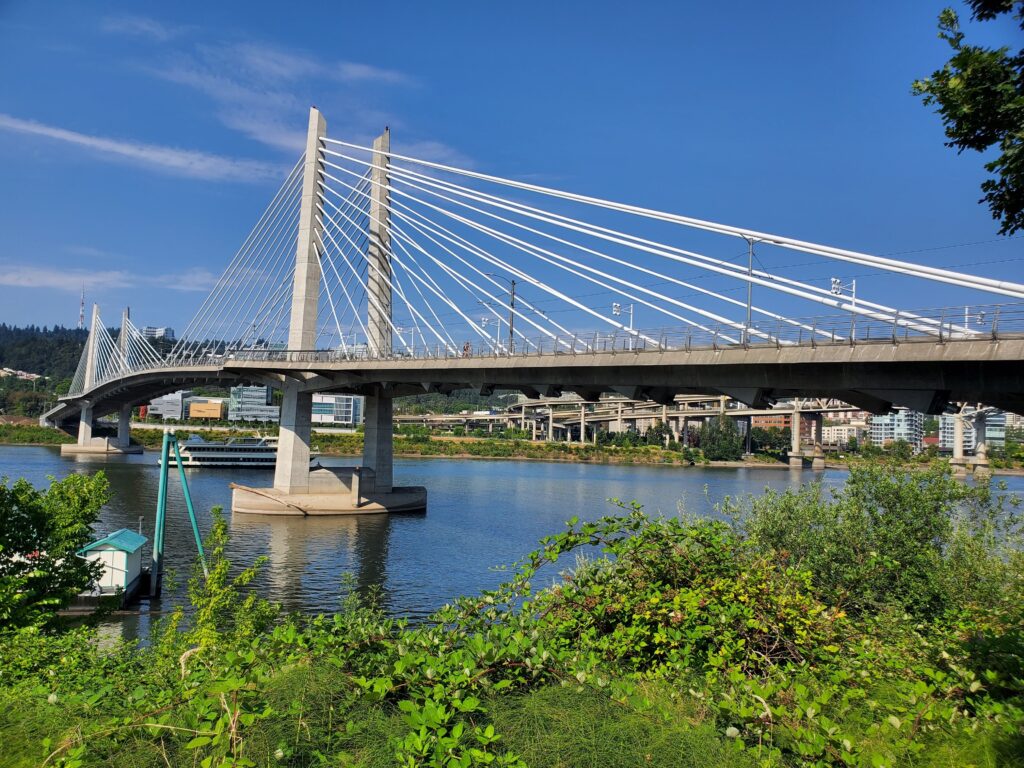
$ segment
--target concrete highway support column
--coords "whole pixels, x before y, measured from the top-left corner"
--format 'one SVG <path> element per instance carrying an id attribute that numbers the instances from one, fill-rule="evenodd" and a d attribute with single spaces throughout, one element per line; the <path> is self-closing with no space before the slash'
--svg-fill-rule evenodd
<path id="1" fill-rule="evenodd" d="M 582 445 L 586 443 L 586 404 L 581 402 L 580 411 L 580 437 L 579 441 Z"/>
<path id="2" fill-rule="evenodd" d="M 379 389 L 375 394 L 366 396 L 364 412 L 364 441 L 363 466 L 372 471 L 372 486 L 364 480 L 364 487 L 367 492 L 385 493 L 393 491 L 393 399 L 380 394 Z"/>
<path id="3" fill-rule="evenodd" d="M 77 444 L 84 447 L 90 444 L 92 438 L 93 424 L 93 409 L 92 405 L 83 405 L 80 412 L 80 419 L 77 440 Z"/>
<path id="4" fill-rule="evenodd" d="M 818 470 L 823 470 L 825 466 L 823 444 L 823 414 L 819 412 L 811 415 L 811 432 L 813 448 L 812 468 Z"/>
<path id="5" fill-rule="evenodd" d="M 789 454 L 789 464 L 791 468 L 802 468 L 803 463 L 801 445 L 801 419 L 799 411 L 794 410 L 791 417 L 791 446 Z"/>
<path id="6" fill-rule="evenodd" d="M 548 413 L 548 422 L 547 441 L 554 441 L 554 411 L 553 406 L 549 406 Z"/>
<path id="7" fill-rule="evenodd" d="M 133 409 L 131 405 L 125 405 L 121 407 L 119 414 L 117 437 L 117 447 L 125 451 L 130 445 L 131 440 L 130 423 Z"/>
<path id="8" fill-rule="evenodd" d="M 278 449 L 275 467 L 274 488 L 285 493 L 308 493 L 309 487 L 312 394 L 301 390 L 301 384 L 288 379 L 283 386 L 283 397 L 280 414 Z"/>
<path id="9" fill-rule="evenodd" d="M 989 463 L 987 453 L 987 414 L 983 411 L 977 411 L 974 419 L 975 437 L 975 466 L 987 467 Z"/>
<path id="10" fill-rule="evenodd" d="M 296 248 L 296 257 L 289 327 L 288 351 L 311 350 L 315 347 L 321 279 L 322 275 L 317 243 L 323 224 L 318 208 L 321 203 L 321 184 L 323 180 L 323 170 L 320 157 L 321 141 L 326 134 L 326 121 L 316 108 L 310 108 Z M 300 382 L 287 380 L 283 386 L 278 449 L 275 470 L 274 488 L 285 493 L 308 493 L 312 395 L 301 391 Z"/>
<path id="11" fill-rule="evenodd" d="M 952 455 L 954 463 L 964 463 L 964 416 L 961 412 L 954 415 L 953 426 L 954 435 L 953 442 L 953 453 Z"/>

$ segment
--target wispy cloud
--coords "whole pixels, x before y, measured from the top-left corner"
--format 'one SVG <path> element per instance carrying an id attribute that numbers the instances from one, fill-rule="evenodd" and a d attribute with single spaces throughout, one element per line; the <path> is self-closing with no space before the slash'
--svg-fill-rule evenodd
<path id="1" fill-rule="evenodd" d="M 108 17 L 102 20 L 100 27 L 105 32 L 152 39 L 161 42 L 165 42 L 180 36 L 188 31 L 188 27 L 173 25 L 153 19 L 149 17 L 133 15 Z"/>
<path id="2" fill-rule="evenodd" d="M 86 290 L 128 288 L 135 284 L 130 274 L 122 270 L 97 271 L 62 267 L 42 267 L 19 264 L 3 263 L 0 267 L 0 286 L 6 286 L 22 288 L 40 288 L 78 293 L 85 285 Z"/>
<path id="3" fill-rule="evenodd" d="M 355 141 L 376 135 L 386 125 L 401 129 L 404 121 L 378 106 L 389 89 L 419 88 L 420 82 L 412 74 L 366 62 L 347 60 L 326 60 L 300 50 L 288 49 L 262 42 L 190 42 L 186 44 L 167 44 L 153 51 L 141 67 L 151 75 L 202 94 L 212 102 L 212 113 L 223 126 L 263 145 L 294 154 L 302 150 L 305 139 L 306 113 L 310 103 L 318 103 L 328 116 L 332 135 L 345 136 Z M 473 165 L 463 153 L 438 141 L 419 141 L 401 146 L 410 155 L 466 167 Z M 105 27 L 110 31 L 149 35 L 166 43 L 178 31 L 161 38 L 163 24 L 153 19 L 123 16 Z"/>
<path id="4" fill-rule="evenodd" d="M 341 121 L 332 121 L 333 126 L 351 135 L 398 122 L 382 119 L 379 110 L 365 108 L 363 96 L 367 86 L 409 87 L 417 84 L 415 78 L 402 72 L 353 61 L 322 61 L 305 53 L 282 49 L 271 45 L 249 42 L 228 44 L 203 44 L 170 55 L 160 64 L 146 66 L 150 73 L 162 79 L 200 92 L 213 102 L 215 115 L 223 125 L 257 142 L 292 153 L 302 151 L 305 135 L 305 114 L 318 88 L 330 92 L 332 100 L 341 100 L 346 104 Z"/>
<path id="5" fill-rule="evenodd" d="M 103 157 L 125 161 L 154 170 L 185 177 L 216 181 L 256 182 L 281 178 L 282 168 L 274 164 L 219 155 L 193 150 L 94 136 L 0 113 L 0 129 L 23 134 L 39 136 L 84 148 Z"/>
<path id="6" fill-rule="evenodd" d="M 180 273 L 162 275 L 155 278 L 145 278 L 146 282 L 151 282 L 165 288 L 185 292 L 207 292 L 213 288 L 220 276 L 203 268 L 192 268 Z"/>
<path id="7" fill-rule="evenodd" d="M 207 292 L 215 285 L 218 276 L 202 268 L 191 268 L 183 272 L 158 275 L 136 274 L 126 270 L 100 270 L 73 268 L 58 266 L 42 266 L 0 261 L 0 286 L 28 289 L 44 289 L 78 293 L 84 287 L 87 292 L 137 288 L 147 286 L 158 286 L 163 289 L 187 292 Z"/>

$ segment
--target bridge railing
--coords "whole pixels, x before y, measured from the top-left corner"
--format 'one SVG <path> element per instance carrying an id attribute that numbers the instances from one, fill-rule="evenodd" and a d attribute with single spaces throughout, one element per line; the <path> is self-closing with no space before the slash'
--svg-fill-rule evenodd
<path id="1" fill-rule="evenodd" d="M 968 341 L 991 341 L 1024 336 L 1024 303 L 1011 304 L 964 306 L 903 312 L 892 315 L 873 313 L 774 319 L 753 323 L 749 329 L 734 324 L 698 327 L 622 330 L 611 333 L 595 331 L 530 338 L 516 338 L 514 348 L 510 350 L 507 338 L 484 343 L 467 341 L 461 344 L 411 344 L 386 355 L 377 354 L 365 344 L 350 345 L 343 349 L 317 350 L 253 349 L 226 350 L 187 360 L 189 364 L 221 365 L 232 361 L 334 363 L 343 361 L 531 357 L 542 356 L 633 353 L 706 350 L 836 346 L 921 343 L 940 344 Z"/>

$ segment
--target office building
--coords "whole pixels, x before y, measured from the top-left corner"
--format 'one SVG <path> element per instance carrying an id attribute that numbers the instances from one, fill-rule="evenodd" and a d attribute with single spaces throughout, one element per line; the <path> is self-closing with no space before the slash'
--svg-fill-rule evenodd
<path id="1" fill-rule="evenodd" d="M 188 413 L 190 419 L 197 419 L 220 420 L 224 418 L 225 402 L 221 399 L 196 399 L 188 401 Z"/>
<path id="2" fill-rule="evenodd" d="M 872 444 L 881 447 L 901 440 L 910 444 L 915 452 L 920 451 L 923 443 L 924 423 L 924 414 L 906 409 L 899 409 L 892 413 L 880 416 L 876 415 L 871 416 L 869 422 L 869 436 Z"/>
<path id="3" fill-rule="evenodd" d="M 147 326 L 141 329 L 141 333 L 144 338 L 151 339 L 163 339 L 169 341 L 175 341 L 175 333 L 173 328 L 167 327 L 157 327 Z"/>
<path id="4" fill-rule="evenodd" d="M 166 420 L 170 419 L 180 421 L 186 413 L 187 402 L 192 393 L 188 390 L 180 390 L 150 401 L 146 415 Z"/>
<path id="5" fill-rule="evenodd" d="M 313 394 L 312 399 L 312 424 L 329 424 L 343 426 L 355 426 L 363 421 L 363 397 L 340 394 Z"/>
<path id="6" fill-rule="evenodd" d="M 824 425 L 822 428 L 822 435 L 821 440 L 824 445 L 835 446 L 842 448 L 848 445 L 852 439 L 856 439 L 859 443 L 864 437 L 866 432 L 866 428 L 860 425 L 852 424 L 839 424 L 837 425 Z"/>
<path id="7" fill-rule="evenodd" d="M 280 418 L 280 406 L 271 405 L 271 389 L 266 386 L 237 386 L 231 388 L 228 406 L 228 420 L 248 422 L 278 422 Z"/>

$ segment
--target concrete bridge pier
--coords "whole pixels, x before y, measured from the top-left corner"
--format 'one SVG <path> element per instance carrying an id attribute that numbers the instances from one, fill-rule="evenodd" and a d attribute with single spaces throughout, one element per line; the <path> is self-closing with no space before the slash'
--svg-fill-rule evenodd
<path id="1" fill-rule="evenodd" d="M 131 433 L 130 429 L 131 417 L 133 409 L 131 405 L 123 405 L 120 409 L 119 413 L 116 446 L 122 450 L 128 450 L 131 445 Z"/>
<path id="2" fill-rule="evenodd" d="M 366 396 L 364 408 L 364 436 L 363 467 L 367 493 L 391 493 L 393 489 L 393 399 L 377 392 L 377 394 Z"/>
<path id="3" fill-rule="evenodd" d="M 791 438 L 791 446 L 788 455 L 788 460 L 790 468 L 797 469 L 802 469 L 803 465 L 803 461 L 801 437 L 801 416 L 799 411 L 794 409 L 790 420 Z"/>
<path id="4" fill-rule="evenodd" d="M 302 392 L 300 383 L 287 379 L 282 388 L 283 395 L 280 415 L 278 449 L 275 467 L 274 489 L 284 494 L 305 494 L 310 492 L 310 452 L 312 409 L 312 393 Z"/>

